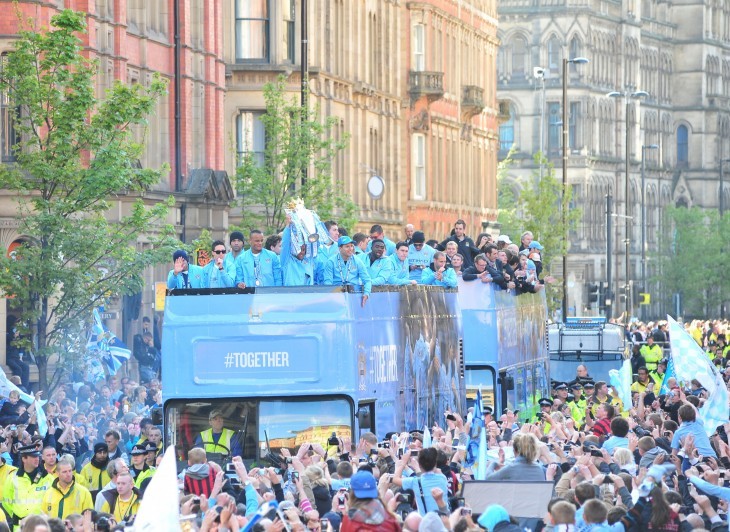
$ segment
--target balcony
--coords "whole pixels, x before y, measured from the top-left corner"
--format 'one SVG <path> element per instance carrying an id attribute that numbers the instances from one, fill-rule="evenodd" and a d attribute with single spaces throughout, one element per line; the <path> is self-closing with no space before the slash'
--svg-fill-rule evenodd
<path id="1" fill-rule="evenodd" d="M 462 112 L 466 117 L 470 118 L 481 113 L 485 107 L 484 100 L 484 89 L 478 86 L 470 85 L 466 85 L 462 87 L 462 99 L 461 103 L 462 107 Z"/>
<path id="2" fill-rule="evenodd" d="M 444 93 L 443 79 L 444 75 L 443 72 L 417 71 L 410 71 L 409 76 L 409 91 L 411 98 L 411 104 L 415 103 L 420 98 L 425 96 L 429 102 L 437 100 L 443 97 Z"/>

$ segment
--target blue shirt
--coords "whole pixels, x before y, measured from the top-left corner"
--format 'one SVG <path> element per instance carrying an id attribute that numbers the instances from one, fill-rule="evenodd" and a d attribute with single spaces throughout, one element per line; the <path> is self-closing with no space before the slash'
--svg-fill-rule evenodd
<path id="1" fill-rule="evenodd" d="M 629 441 L 627 437 L 622 437 L 612 436 L 603 443 L 602 448 L 606 450 L 609 454 L 613 454 L 614 450 L 618 448 L 629 448 Z"/>
<path id="2" fill-rule="evenodd" d="M 236 283 L 244 282 L 248 287 L 264 286 L 262 287 L 282 286 L 282 271 L 279 256 L 273 252 L 263 248 L 257 257 L 250 249 L 240 255 L 236 262 Z"/>
<path id="3" fill-rule="evenodd" d="M 229 288 L 235 286 L 235 281 L 236 273 L 234 264 L 230 263 L 227 266 L 224 258 L 223 269 L 220 271 L 214 261 L 211 262 L 203 268 L 204 274 L 204 287 L 209 288 Z"/>
<path id="4" fill-rule="evenodd" d="M 392 264 L 391 277 L 389 284 L 394 285 L 406 285 L 410 284 L 410 280 L 409 261 L 407 257 L 404 261 L 400 261 L 396 253 L 393 255 L 388 257 Z"/>
<path id="5" fill-rule="evenodd" d="M 423 516 L 428 512 L 438 512 L 438 506 L 431 493 L 432 488 L 440 488 L 446 497 L 448 493 L 447 478 L 440 472 L 426 472 L 420 476 L 406 477 L 402 477 L 402 486 L 403 490 L 412 489 L 416 500 L 419 514 Z M 426 509 L 424 509 L 423 504 L 425 500 Z"/>
<path id="6" fill-rule="evenodd" d="M 433 259 L 433 255 L 435 254 L 436 250 L 430 246 L 424 244 L 422 248 L 418 251 L 412 243 L 409 247 L 409 254 L 408 256 L 409 266 L 419 266 L 422 268 L 410 271 L 410 279 L 415 280 L 420 283 L 422 274 L 422 271 L 429 267 Z"/>
<path id="7" fill-rule="evenodd" d="M 182 272 L 176 276 L 174 273 L 174 269 L 169 271 L 167 282 L 168 289 L 199 288 L 205 288 L 204 283 L 204 268 L 195 265 L 189 264 L 187 272 Z M 185 279 L 187 276 L 187 285 Z"/>
<path id="8" fill-rule="evenodd" d="M 711 447 L 710 440 L 705 431 L 704 424 L 700 421 L 682 421 L 681 425 L 674 434 L 671 444 L 672 449 L 680 449 L 682 446 L 681 441 L 688 435 L 694 436 L 694 445 L 701 456 L 706 457 L 710 456 L 716 459 L 718 458 L 713 448 Z"/>
<path id="9" fill-rule="evenodd" d="M 347 285 L 362 286 L 364 295 L 370 295 L 372 285 L 370 277 L 364 264 L 353 256 L 345 263 L 339 251 L 337 254 L 329 259 L 325 265 L 323 275 L 323 285 Z"/>
<path id="10" fill-rule="evenodd" d="M 442 280 L 438 280 L 436 277 L 436 272 L 429 266 L 427 269 L 423 270 L 419 284 L 449 287 L 454 288 L 459 284 L 454 269 L 450 268 L 445 269 L 443 273 Z"/>

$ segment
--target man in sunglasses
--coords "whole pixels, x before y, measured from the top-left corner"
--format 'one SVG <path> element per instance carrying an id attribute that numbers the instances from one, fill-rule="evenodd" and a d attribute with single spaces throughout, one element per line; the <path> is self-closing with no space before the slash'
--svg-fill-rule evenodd
<path id="1" fill-rule="evenodd" d="M 212 259 L 204 268 L 204 275 L 203 288 L 229 288 L 234 286 L 236 273 L 235 266 L 235 262 L 225 260 L 227 250 L 224 242 L 220 240 L 216 240 L 212 246 Z"/>

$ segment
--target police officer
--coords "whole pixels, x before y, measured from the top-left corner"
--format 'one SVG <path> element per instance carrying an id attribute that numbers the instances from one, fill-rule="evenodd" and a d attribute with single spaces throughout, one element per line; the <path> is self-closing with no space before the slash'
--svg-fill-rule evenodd
<path id="1" fill-rule="evenodd" d="M 229 457 L 241 455 L 240 441 L 235 436 L 235 432 L 229 429 L 224 428 L 224 419 L 221 410 L 212 410 L 209 416 L 209 421 L 211 428 L 201 432 L 195 441 L 195 447 L 203 448 L 208 453 L 218 453 Z"/>
<path id="2" fill-rule="evenodd" d="M 649 335 L 647 339 L 647 343 L 640 348 L 640 353 L 644 358 L 648 371 L 656 371 L 658 363 L 663 357 L 663 353 L 662 349 L 658 344 L 654 343 L 654 339 L 652 335 Z"/>
<path id="3" fill-rule="evenodd" d="M 584 423 L 586 411 L 586 400 L 583 394 L 583 387 L 580 382 L 575 382 L 570 386 L 574 399 L 570 404 L 571 410 L 571 416 L 575 423 L 576 429 Z"/>
<path id="4" fill-rule="evenodd" d="M 143 494 L 145 490 L 156 470 L 152 468 L 146 463 L 147 449 L 147 444 L 137 444 L 132 448 L 131 455 L 131 466 L 128 473 L 133 477 L 133 481 L 134 487 L 138 489 L 141 494 Z"/>
<path id="5" fill-rule="evenodd" d="M 46 491 L 50 486 L 54 478 L 46 472 L 45 468 L 40 467 L 40 459 L 41 453 L 38 445 L 34 444 L 18 448 L 18 452 L 21 458 L 21 466 L 17 471 L 6 478 L 3 493 L 3 505 L 14 531 L 20 531 L 20 521 L 28 515 L 42 513 L 42 502 Z"/>

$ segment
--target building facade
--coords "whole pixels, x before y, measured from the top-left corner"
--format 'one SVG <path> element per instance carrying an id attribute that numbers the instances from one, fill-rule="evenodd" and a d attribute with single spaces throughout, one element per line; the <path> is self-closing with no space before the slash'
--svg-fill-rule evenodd
<path id="1" fill-rule="evenodd" d="M 730 189 L 719 189 L 720 161 L 730 156 L 730 7 L 723 0 L 671 2 L 650 0 L 499 0 L 499 36 L 502 43 L 498 59 L 498 96 L 510 118 L 500 125 L 500 154 L 503 158 L 513 146 L 516 152 L 507 183 L 517 191 L 540 173 L 531 156 L 542 149 L 561 176 L 562 154 L 562 92 L 564 59 L 586 58 L 589 63 L 567 62 L 568 158 L 568 183 L 572 188 L 574 205 L 582 210 L 582 219 L 569 241 L 568 275 L 570 315 L 588 313 L 586 283 L 607 280 L 607 234 L 606 195 L 613 198 L 613 244 L 610 254 L 614 294 L 619 297 L 627 283 L 625 243 L 628 231 L 628 279 L 633 289 L 652 293 L 652 304 L 645 314 L 654 317 L 671 309 L 671 294 L 661 294 L 660 286 L 649 281 L 642 287 L 642 263 L 648 280 L 660 274 L 651 258 L 665 229 L 662 224 L 664 210 L 669 204 L 718 208 L 721 193 L 728 203 Z M 642 189 L 645 209 L 645 261 L 642 261 Z M 626 304 L 614 297 L 613 315 L 626 311 Z"/>
<path id="2" fill-rule="evenodd" d="M 197 237 L 202 229 L 210 229 L 215 237 L 224 237 L 228 227 L 228 206 L 233 194 L 224 166 L 226 140 L 221 136 L 225 90 L 225 71 L 222 55 L 223 40 L 220 29 L 223 2 L 219 0 L 191 0 L 187 2 L 172 0 L 52 0 L 45 2 L 19 0 L 17 6 L 24 20 L 32 20 L 38 30 L 49 27 L 51 17 L 61 9 L 68 8 L 87 13 L 88 33 L 82 37 L 90 56 L 98 60 L 97 95 L 101 98 L 114 82 L 149 84 L 154 74 L 158 74 L 169 82 L 168 93 L 160 99 L 146 129 L 134 132 L 147 148 L 138 164 L 143 167 L 157 168 L 169 163 L 171 170 L 156 187 L 145 195 L 145 201 L 152 203 L 164 200 L 173 193 L 177 200 L 176 208 L 170 211 L 169 223 L 174 224 L 182 241 L 189 241 Z M 0 195 L 0 240 L 7 251 L 32 235 L 19 235 L 14 201 L 6 195 Z M 5 14 L 0 17 L 0 55 L 11 51 L 19 25 L 12 0 L 1 0 L 0 5 Z M 10 101 L 4 93 L 0 110 L 0 145 L 3 163 L 13 163 L 12 145 L 14 137 L 10 119 Z M 140 316 L 152 316 L 154 305 L 154 282 L 165 279 L 169 265 L 145 272 L 145 285 Z M 129 311 L 125 316 L 121 299 L 118 304 L 107 310 L 112 317 L 107 324 L 131 344 L 131 333 L 136 328 Z M 136 198 L 121 196 L 108 212 L 111 219 Z M 11 302 L 0 304 L 0 328 L 4 331 L 7 313 L 12 313 Z M 137 244 L 141 247 L 148 244 L 141 235 Z"/>
<path id="3" fill-rule="evenodd" d="M 496 92 L 492 65 L 496 60 L 496 0 L 402 2 L 395 0 L 308 0 L 308 65 L 311 95 L 310 104 L 339 119 L 335 135 L 349 135 L 349 147 L 336 158 L 333 173 L 359 208 L 357 229 L 367 231 L 372 224 L 382 224 L 390 237 L 397 240 L 407 222 L 437 238 L 447 234 L 456 218 L 466 218 L 471 232 L 496 219 L 496 159 L 497 151 Z M 301 56 L 301 0 L 233 0 L 224 4 L 223 17 L 224 52 L 228 90 L 225 107 L 226 138 L 233 139 L 234 149 L 226 154 L 226 170 L 233 174 L 239 154 L 246 149 L 261 152 L 266 144 L 260 117 L 264 109 L 262 86 L 285 73 L 293 97 L 299 91 Z M 366 190 L 367 179 L 375 173 L 383 178 L 386 187 L 381 199 L 371 199 Z M 469 63 L 489 54 L 484 70 L 471 68 Z"/>

